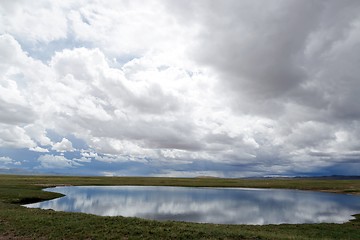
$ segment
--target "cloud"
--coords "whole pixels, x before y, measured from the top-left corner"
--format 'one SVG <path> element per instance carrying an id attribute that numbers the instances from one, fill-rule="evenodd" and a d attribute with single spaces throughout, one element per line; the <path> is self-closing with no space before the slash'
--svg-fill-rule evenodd
<path id="1" fill-rule="evenodd" d="M 74 151 L 74 149 L 71 142 L 67 139 L 65 138 L 64 137 L 61 141 L 56 143 L 52 146 L 52 150 L 54 150 L 58 152 L 70 152 Z"/>
<path id="2" fill-rule="evenodd" d="M 0 156 L 0 162 L 3 164 L 8 164 L 13 163 L 13 159 L 10 159 L 12 158 L 2 156 L 1 158 Z"/>
<path id="3" fill-rule="evenodd" d="M 28 148 L 32 148 L 36 147 L 36 143 L 28 133 L 26 128 L 37 121 L 41 114 L 39 107 L 43 99 L 39 103 L 37 98 L 40 93 L 38 88 L 39 80 L 39 76 L 47 78 L 47 67 L 28 56 L 22 49 L 18 42 L 10 34 L 2 34 L 0 38 L 1 59 L 0 68 L 0 123 L 2 131 L 0 138 L 0 146 L 5 147 Z"/>
<path id="4" fill-rule="evenodd" d="M 40 145 L 43 146 L 48 146 L 53 144 L 51 140 L 47 135 L 47 131 L 43 127 L 38 124 L 29 124 L 24 128 L 27 133 Z"/>
<path id="5" fill-rule="evenodd" d="M 24 65 L 28 60 L 27 56 L 22 51 L 20 46 L 12 36 L 8 35 L 0 35 L 0 47 L 2 53 L 0 59 L 0 68 L 1 72 L 0 75 L 1 79 L 0 84 L 0 122 L 8 124 L 18 124 L 30 122 L 35 118 L 35 114 L 31 106 L 27 101 L 19 85 L 22 83 L 24 75 L 19 68 L 18 65 Z"/>
<path id="6" fill-rule="evenodd" d="M 218 176 L 240 176 L 316 172 L 342 164 L 356 164 L 360 143 L 360 106 L 357 102 L 360 86 L 358 69 L 360 42 L 360 4 L 356 1 L 320 1 L 314 2 L 284 1 L 269 1 L 260 3 L 248 0 L 206 1 L 136 1 L 106 1 L 90 1 L 73 3 L 55 1 L 50 4 L 40 1 L 31 6 L 21 1 L 1 2 L 0 56 L 0 147 L 21 149 L 25 148 L 37 152 L 54 151 L 81 155 L 73 157 L 80 162 L 110 164 L 132 162 L 152 164 L 160 169 L 153 174 L 165 174 L 193 175 L 204 171 Z M 63 166 L 76 166 L 76 161 L 48 154 L 38 158 L 44 168 L 56 162 Z M 69 135 L 85 142 L 84 147 L 78 147 Z M 59 138 L 52 138 L 50 132 L 56 133 Z M 82 153 L 74 148 L 85 148 Z M 178 168 L 182 163 L 189 167 Z"/>
<path id="7" fill-rule="evenodd" d="M 37 152 L 41 152 L 44 153 L 49 152 L 49 150 L 44 148 L 42 148 L 38 146 L 37 147 L 31 148 L 29 148 L 29 150 Z"/>
<path id="8" fill-rule="evenodd" d="M 51 168 L 49 169 L 57 168 L 55 169 L 62 168 L 69 168 L 81 166 L 81 164 L 80 164 L 75 161 L 70 160 L 63 156 L 53 155 L 45 154 L 47 155 L 42 155 L 37 159 L 40 163 L 41 168 Z"/>
<path id="9" fill-rule="evenodd" d="M 10 169 L 8 168 L 16 166 L 18 168 L 21 164 L 21 162 L 20 161 L 16 161 L 9 157 L 5 156 L 0 156 L 0 168 L 6 169 Z"/>
<path id="10" fill-rule="evenodd" d="M 68 3 L 56 2 L 48 6 L 45 1 L 38 1 L 34 4 L 29 5 L 20 0 L 16 0 L 14 1 L 6 1 L 0 4 L 0 10 L 3 23 L 0 27 L 0 32 L 7 32 L 15 36 L 22 36 L 26 35 L 27 39 L 33 42 L 40 41 L 45 43 L 62 38 L 65 38 L 67 34 L 67 24 L 66 19 L 64 16 Z"/>
<path id="11" fill-rule="evenodd" d="M 233 109 L 241 113 L 260 115 L 264 115 L 272 118 L 295 113 L 285 105 L 291 103 L 309 108 L 305 111 L 315 109 L 338 108 L 329 114 L 341 114 L 356 117 L 357 107 L 353 105 L 351 89 L 357 89 L 355 81 L 357 73 L 354 63 L 358 60 L 353 59 L 355 55 L 347 50 L 356 49 L 358 32 L 357 25 L 358 17 L 356 13 L 359 6 L 355 1 L 349 1 L 345 4 L 339 4 L 333 1 L 310 3 L 300 3 L 296 1 L 260 3 L 265 11 L 259 12 L 257 4 L 246 1 L 230 1 L 216 3 L 211 1 L 200 1 L 195 4 L 181 4 L 177 11 L 181 22 L 186 11 L 191 13 L 187 21 L 201 21 L 199 37 L 193 46 L 192 56 L 198 63 L 211 67 L 222 80 L 219 84 L 219 89 L 228 93 L 232 100 Z M 189 12 L 186 6 L 193 7 Z M 334 26 L 329 22 L 337 22 Z M 305 11 L 307 18 L 303 18 Z M 346 72 L 347 76 L 340 76 Z M 174 8 L 178 8 L 176 2 Z M 335 61 L 331 66 L 327 65 Z"/>
<path id="12" fill-rule="evenodd" d="M 0 124 L 0 145 L 1 147 L 20 148 L 29 148 L 36 147 L 36 143 L 28 136 L 23 128 L 17 126 L 13 126 L 4 124 Z"/>
<path id="13" fill-rule="evenodd" d="M 176 23 L 171 14 L 167 14 L 164 8 L 164 1 L 155 1 L 149 2 L 136 0 L 131 2 L 122 1 L 110 2 L 99 4 L 95 1 L 72 10 L 67 17 L 70 24 L 69 26 L 79 40 L 93 43 L 102 48 L 108 54 L 114 56 L 125 55 L 136 56 L 141 55 L 150 50 L 155 49 L 173 49 L 175 45 L 182 48 L 186 42 L 185 37 L 190 34 L 185 27 Z"/>

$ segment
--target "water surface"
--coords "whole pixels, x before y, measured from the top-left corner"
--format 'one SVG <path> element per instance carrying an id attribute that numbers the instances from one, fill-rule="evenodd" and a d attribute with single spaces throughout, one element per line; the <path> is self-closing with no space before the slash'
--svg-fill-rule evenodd
<path id="1" fill-rule="evenodd" d="M 76 212 L 81 212 L 104 216 L 115 216 L 138 217 L 147 219 L 185 221 L 190 222 L 232 224 L 252 224 L 311 223 L 329 222 L 334 223 L 342 223 L 354 218 L 350 215 L 360 213 L 360 197 L 348 195 L 306 191 L 271 189 L 220 188 L 159 187 L 139 186 L 73 186 L 71 187 L 59 187 L 46 189 L 46 191 L 61 193 L 67 196 L 52 200 L 33 204 L 24 205 L 28 207 L 33 208 L 52 209 L 57 211 Z"/>

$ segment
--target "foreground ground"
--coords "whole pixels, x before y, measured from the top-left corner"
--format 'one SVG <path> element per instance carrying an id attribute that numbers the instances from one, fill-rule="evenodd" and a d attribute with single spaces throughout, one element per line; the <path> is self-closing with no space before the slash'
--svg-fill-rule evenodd
<path id="1" fill-rule="evenodd" d="M 201 178 L 186 179 L 174 178 L 147 178 L 79 177 L 36 176 L 22 176 L 0 175 L 0 240 L 5 239 L 360 239 L 360 215 L 357 215 L 357 219 L 343 224 L 291 224 L 258 226 L 202 224 L 177 222 L 165 222 L 119 217 L 103 217 L 79 213 L 55 212 L 51 210 L 28 209 L 20 206 L 22 204 L 50 199 L 62 196 L 58 194 L 41 191 L 45 187 L 64 185 L 150 185 L 177 186 L 239 187 L 284 188 L 323 191 L 341 193 L 360 194 L 360 180 L 335 180 L 313 179 L 267 179 L 255 180 L 233 179 Z"/>

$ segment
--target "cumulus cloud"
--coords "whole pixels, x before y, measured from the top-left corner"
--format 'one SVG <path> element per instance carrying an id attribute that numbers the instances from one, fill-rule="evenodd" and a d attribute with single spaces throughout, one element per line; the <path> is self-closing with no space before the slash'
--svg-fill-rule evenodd
<path id="1" fill-rule="evenodd" d="M 12 160 L 11 158 L 2 156 L 1 158 L 0 156 L 0 162 L 3 164 L 8 164 L 13 162 L 13 158 Z"/>
<path id="2" fill-rule="evenodd" d="M 7 169 L 11 168 L 9 167 L 15 167 L 13 166 L 19 167 L 21 164 L 21 162 L 13 160 L 12 158 L 5 156 L 0 156 L 0 168 Z"/>
<path id="3" fill-rule="evenodd" d="M 0 137 L 1 135 L 0 141 L 0 145 L 1 147 L 12 148 L 29 148 L 36 147 L 36 143 L 28 136 L 23 128 L 17 126 L 13 126 L 4 124 L 0 124 Z"/>
<path id="4" fill-rule="evenodd" d="M 72 29 L 77 39 L 95 44 L 100 47 L 108 54 L 114 56 L 136 56 L 141 55 L 150 50 L 162 48 L 163 49 L 173 49 L 175 45 L 180 47 L 186 44 L 186 37 L 192 34 L 188 30 L 189 26 L 185 27 L 177 23 L 171 14 L 167 14 L 165 10 L 164 1 L 153 1 L 149 2 L 140 0 L 130 1 L 113 1 L 100 4 L 95 1 L 91 3 L 83 5 L 69 13 L 67 17 L 70 23 L 69 27 Z"/>
<path id="5" fill-rule="evenodd" d="M 48 149 L 37 146 L 36 147 L 30 148 L 29 149 L 29 150 L 37 152 L 46 153 L 44 152 L 49 152 L 49 150 Z"/>
<path id="6" fill-rule="evenodd" d="M 92 159 L 105 164 L 133 161 L 150 164 L 164 170 L 163 175 L 193 175 L 198 173 L 222 176 L 244 176 L 274 174 L 297 174 L 317 172 L 343 164 L 357 164 L 360 142 L 360 108 L 356 98 L 360 87 L 359 75 L 360 5 L 356 0 L 303 2 L 293 0 L 257 2 L 248 0 L 150 1 L 81 1 L 76 3 L 54 1 L 50 4 L 40 1 L 33 5 L 20 1 L 6 1 L 0 4 L 0 148 L 26 148 L 36 152 L 78 152 L 68 136 L 72 135 L 85 142 L 88 148 L 79 153 L 78 162 L 93 163 Z M 78 166 L 75 160 L 68 160 L 64 156 L 44 155 L 38 158 L 42 167 Z M 55 143 L 48 132 L 55 132 L 62 140 Z M 46 53 L 47 58 L 41 58 L 41 53 Z"/>
<path id="7" fill-rule="evenodd" d="M 40 166 L 43 168 L 52 168 L 50 169 L 57 168 L 70 168 L 80 166 L 82 165 L 76 162 L 77 161 L 70 160 L 63 156 L 56 155 L 52 155 L 46 154 L 47 155 L 42 155 L 37 159 L 40 163 Z"/>
<path id="8" fill-rule="evenodd" d="M 62 38 L 65 38 L 67 34 L 67 23 L 64 14 L 66 11 L 69 4 L 63 1 L 55 2 L 48 6 L 45 1 L 38 1 L 33 4 L 25 4 L 25 2 L 21 0 L 16 0 L 14 1 L 3 1 L 0 5 L 0 12 L 2 16 L 2 23 L 0 26 L 0 31 L 9 33 L 18 37 L 26 36 L 28 40 L 35 42 L 40 41 L 45 43 Z"/>
<path id="9" fill-rule="evenodd" d="M 0 62 L 0 71 L 1 69 L 0 78 L 0 122 L 10 124 L 18 124 L 30 122 L 35 118 L 35 114 L 31 106 L 27 101 L 19 85 L 24 83 L 24 74 L 21 70 L 21 67 L 29 63 L 29 59 L 23 51 L 17 41 L 11 36 L 6 34 L 0 36 L 0 47 L 1 51 Z"/>
<path id="10" fill-rule="evenodd" d="M 54 150 L 58 152 L 70 152 L 74 151 L 74 149 L 71 142 L 68 139 L 64 138 L 59 142 L 55 143 L 52 147 L 52 150 Z"/>

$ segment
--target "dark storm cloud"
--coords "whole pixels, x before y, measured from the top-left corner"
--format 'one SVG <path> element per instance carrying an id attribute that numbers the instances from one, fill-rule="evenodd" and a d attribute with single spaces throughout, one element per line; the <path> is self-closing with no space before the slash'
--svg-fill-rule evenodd
<path id="1" fill-rule="evenodd" d="M 306 152 L 306 149 L 323 149 L 324 151 L 345 152 L 360 142 L 355 135 L 359 130 L 360 108 L 358 101 L 358 93 L 360 89 L 359 71 L 360 53 L 360 1 L 233 1 L 228 1 L 204 1 L 173 3 L 167 5 L 180 22 L 196 22 L 198 26 L 198 38 L 192 43 L 192 51 L 188 54 L 198 63 L 210 67 L 219 78 L 219 91 L 226 94 L 231 98 L 233 110 L 238 114 L 250 114 L 256 116 L 263 116 L 276 120 L 275 131 L 284 140 L 282 146 L 276 146 L 279 160 L 285 152 L 302 151 Z M 268 151 L 265 145 L 261 144 L 257 154 Z M 271 153 L 267 152 L 266 156 L 270 157 Z M 260 143 L 262 138 L 255 139 Z M 346 136 L 341 138 L 344 131 Z"/>
<path id="2" fill-rule="evenodd" d="M 169 4 L 169 8 L 177 14 L 179 21 L 200 22 L 198 39 L 194 42 L 192 56 L 197 62 L 213 68 L 220 76 L 223 90 L 232 93 L 234 98 L 234 108 L 242 112 L 260 114 L 283 113 L 284 102 L 294 102 L 317 108 L 331 108 L 334 115 L 343 115 L 341 117 L 358 118 L 359 106 L 354 104 L 355 93 L 359 88 L 358 71 L 355 65 L 359 60 L 359 46 L 353 42 L 352 52 L 348 52 L 344 49 L 334 50 L 337 44 L 344 42 L 342 48 L 346 48 L 346 41 L 359 18 L 360 3 L 357 1 L 237 1 L 201 1 Z M 335 99 L 331 99 L 332 91 L 335 91 Z"/>
<path id="3" fill-rule="evenodd" d="M 261 11 L 260 4 L 251 4 L 247 1 L 201 1 L 205 6 L 200 15 L 203 24 L 199 34 L 200 38 L 196 44 L 194 56 L 198 61 L 218 69 L 228 84 L 236 89 L 245 89 L 247 94 L 254 94 L 258 97 L 268 98 L 276 96 L 298 85 L 307 77 L 301 66 L 301 54 L 308 34 L 317 24 L 322 3 L 291 1 L 281 5 L 279 1 L 263 3 L 268 11 Z"/>

